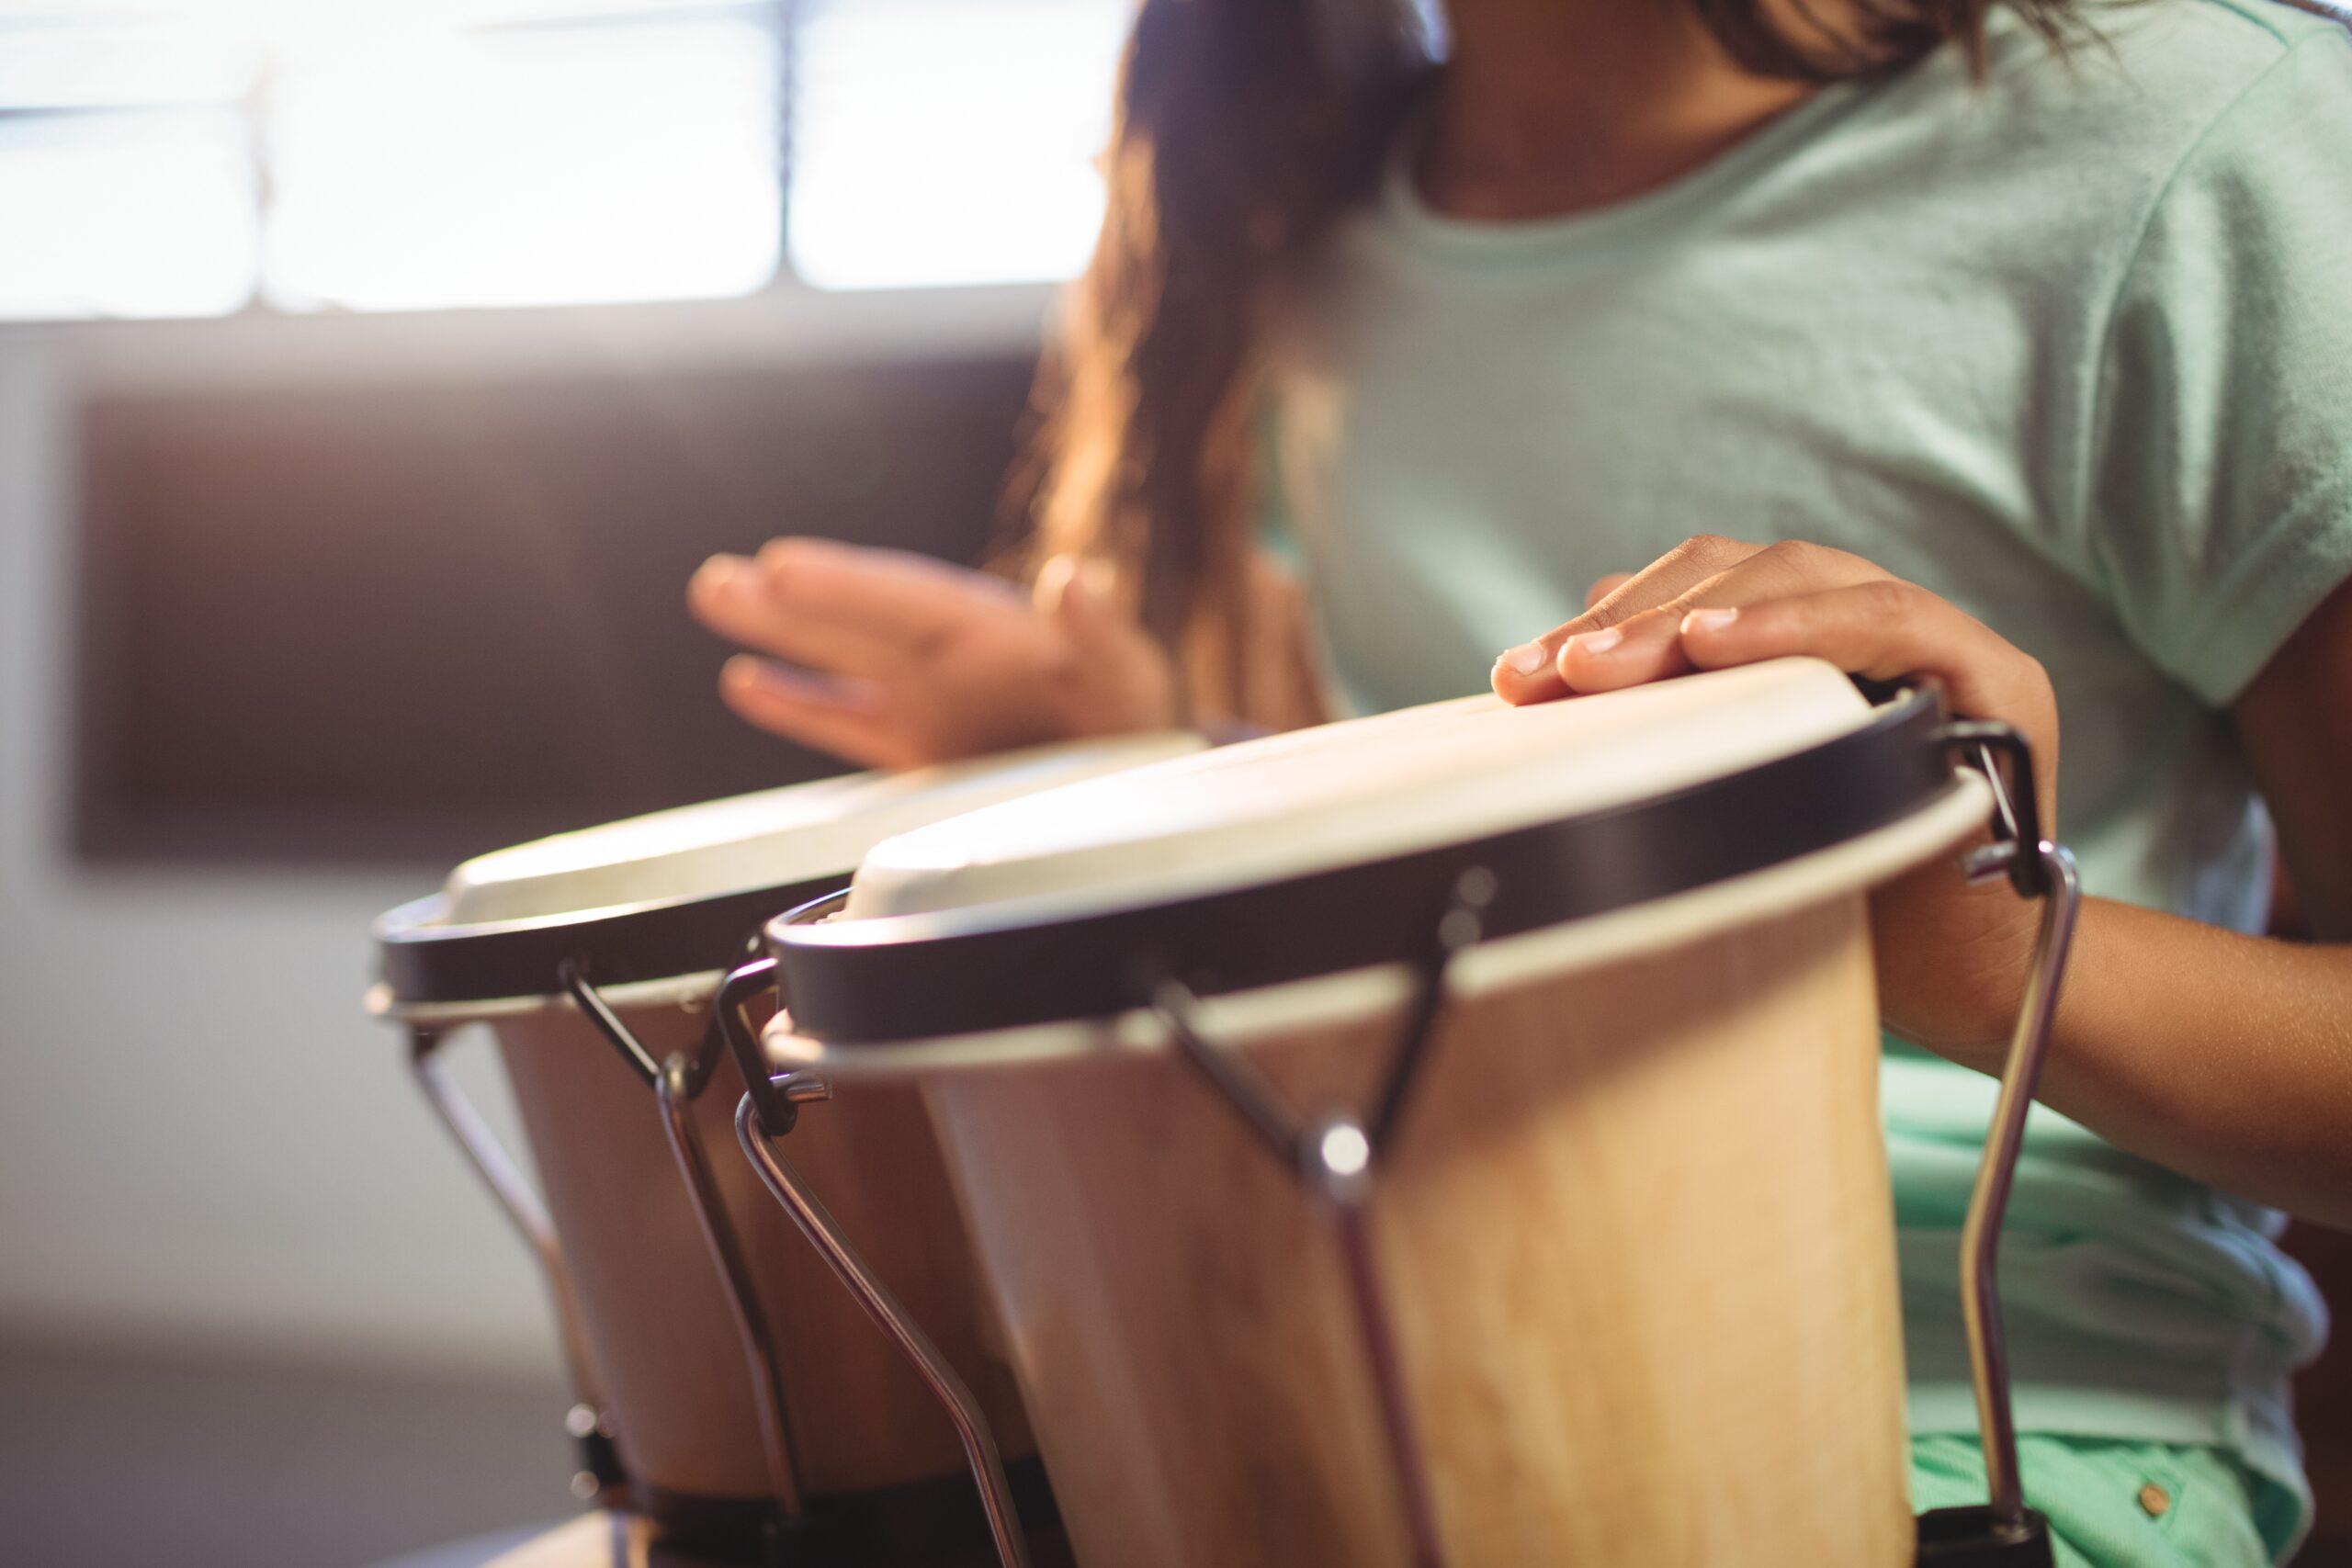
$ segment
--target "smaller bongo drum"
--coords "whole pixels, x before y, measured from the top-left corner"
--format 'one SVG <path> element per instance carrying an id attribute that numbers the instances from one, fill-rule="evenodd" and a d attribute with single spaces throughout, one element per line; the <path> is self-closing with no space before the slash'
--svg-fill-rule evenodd
<path id="1" fill-rule="evenodd" d="M 920 1085 L 929 1102 L 1079 1560 L 1144 1567 L 1659 1562 L 1884 1568 L 2019 1541 L 2033 1532 L 2018 1495 L 1989 1264 L 2030 1072 L 2013 1073 L 1970 1234 L 1972 1311 L 1996 1506 L 1922 1523 L 1908 1512 L 1899 1305 L 1876 1077 L 1880 1037 L 1866 893 L 1997 822 L 1965 865 L 2052 897 L 2017 1056 L 2035 1062 L 2073 908 L 2065 852 L 2040 841 L 2025 748 L 2007 728 L 1950 720 L 1932 688 L 1867 696 L 1829 665 L 1792 660 L 1520 710 L 1472 698 L 1238 745 L 994 807 L 877 845 L 849 891 L 770 923 L 765 939 L 781 998 L 752 1074 L 752 1130 L 809 1086 Z"/>
<path id="2" fill-rule="evenodd" d="M 878 840 L 963 810 L 1200 748 L 1195 736 L 1158 734 L 1046 749 L 907 773 L 852 775 L 651 815 L 494 852 L 459 865 L 442 894 L 389 912 L 376 925 L 381 977 L 369 1007 L 412 1030 L 414 1066 L 434 1103 L 542 1261 L 580 1399 L 570 1420 L 586 1455 L 578 1491 L 650 1517 L 672 1544 L 797 1563 L 896 1562 L 900 1545 L 928 1565 L 987 1553 L 957 1434 L 928 1388 L 844 1295 L 740 1161 L 706 1158 L 707 1136 L 723 1135 L 741 1087 L 712 1026 L 714 994 L 770 916 L 844 883 L 861 855 Z M 918 1094 L 902 1085 L 854 1093 L 805 1138 L 801 1155 L 855 1220 L 888 1217 L 876 1266 L 922 1312 L 993 1429 L 1016 1457 L 1033 1452 L 1011 1375 L 995 1351 L 964 1233 Z M 531 1147 L 545 1206 L 447 1076 L 436 1052 L 447 1032 L 478 1022 L 493 1033 Z M 1042 1489 L 1033 1460 L 1015 1472 Z"/>

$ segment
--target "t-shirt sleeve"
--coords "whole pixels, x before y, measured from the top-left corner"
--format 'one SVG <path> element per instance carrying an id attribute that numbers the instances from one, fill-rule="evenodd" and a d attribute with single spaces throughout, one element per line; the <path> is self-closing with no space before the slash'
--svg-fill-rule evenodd
<path id="1" fill-rule="evenodd" d="M 2218 708 L 2233 701 L 2309 612 L 2352 572 L 2352 37 L 2332 30 L 2306 33 L 2216 119 L 2181 163 L 2154 205 L 2112 307 L 2097 378 L 2098 404 L 2086 487 L 2086 532 L 2094 564 L 2129 635 L 2160 666 Z"/>

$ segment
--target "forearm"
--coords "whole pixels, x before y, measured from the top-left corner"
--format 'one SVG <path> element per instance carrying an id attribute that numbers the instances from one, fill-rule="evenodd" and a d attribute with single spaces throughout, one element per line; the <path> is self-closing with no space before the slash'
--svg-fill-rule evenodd
<path id="1" fill-rule="evenodd" d="M 2233 1192 L 2323 1224 L 2352 1229 L 2352 946 L 2296 944 L 2243 935 L 2129 905 L 2086 899 L 2038 1098 L 2127 1150 Z"/>

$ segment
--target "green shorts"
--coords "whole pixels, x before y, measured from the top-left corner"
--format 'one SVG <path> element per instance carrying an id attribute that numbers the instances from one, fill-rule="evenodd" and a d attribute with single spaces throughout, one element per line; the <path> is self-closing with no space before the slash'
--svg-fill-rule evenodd
<path id="1" fill-rule="evenodd" d="M 2208 1448 L 2021 1434 L 2018 1459 L 2030 1503 L 2050 1519 L 2058 1568 L 2267 1568 L 2301 1535 L 2305 1511 L 2301 1500 L 2254 1475 L 2225 1450 Z M 1912 1439 L 1911 1487 L 1916 1510 L 1983 1503 L 1986 1499 L 1981 1450 L 1974 1436 L 1923 1435 Z"/>

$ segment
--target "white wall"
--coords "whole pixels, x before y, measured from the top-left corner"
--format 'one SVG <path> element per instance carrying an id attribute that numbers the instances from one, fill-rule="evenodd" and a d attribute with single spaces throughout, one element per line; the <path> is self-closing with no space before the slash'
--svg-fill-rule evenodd
<path id="1" fill-rule="evenodd" d="M 398 1036 L 361 1015 L 372 915 L 426 888 L 385 874 L 90 870 L 63 847 L 76 407 L 88 388 L 120 385 L 202 385 L 697 362 L 867 357 L 1032 343 L 1046 300 L 1037 289 L 972 292 L 826 298 L 791 290 L 724 304 L 594 310 L 0 328 L 0 1329 L 170 1343 L 553 1377 L 555 1362 L 535 1273 L 409 1086 Z M 477 1048 L 468 1079 L 494 1091 Z"/>

